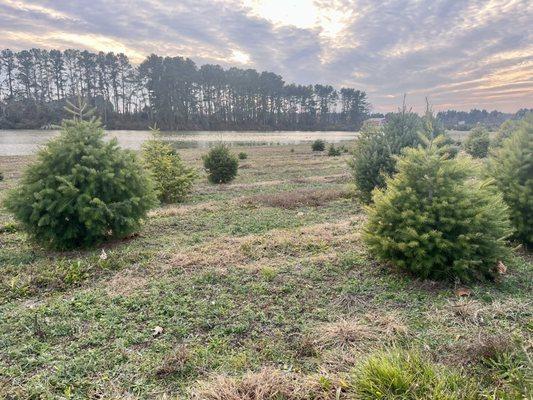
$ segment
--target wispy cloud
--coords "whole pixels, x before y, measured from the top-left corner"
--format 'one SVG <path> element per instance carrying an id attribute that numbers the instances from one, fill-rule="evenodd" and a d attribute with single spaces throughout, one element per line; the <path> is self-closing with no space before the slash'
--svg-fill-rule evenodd
<path id="1" fill-rule="evenodd" d="M 377 111 L 396 108 L 405 92 L 416 109 L 422 108 L 427 95 L 437 109 L 452 107 L 466 109 L 473 107 L 496 108 L 507 110 L 533 106 L 533 4 L 528 0 L 387 0 L 378 2 L 373 0 L 238 0 L 214 1 L 182 0 L 137 0 L 108 2 L 103 0 L 0 0 L 0 47 L 19 49 L 34 47 L 60 48 L 75 47 L 127 53 L 133 61 L 138 62 L 148 53 L 189 56 L 198 63 L 216 63 L 274 71 L 290 82 L 303 83 L 319 82 L 353 86 L 367 90 Z"/>

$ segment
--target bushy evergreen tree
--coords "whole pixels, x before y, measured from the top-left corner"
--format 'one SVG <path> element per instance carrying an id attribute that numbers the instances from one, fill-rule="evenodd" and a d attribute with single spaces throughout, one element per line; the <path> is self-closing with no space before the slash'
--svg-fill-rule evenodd
<path id="1" fill-rule="evenodd" d="M 385 177 L 394 171 L 394 160 L 390 151 L 384 131 L 379 127 L 367 124 L 365 124 L 361 130 L 353 151 L 353 156 L 349 162 L 357 192 L 362 201 L 366 203 L 370 202 L 372 190 L 377 187 L 380 188 L 385 185 Z"/>
<path id="2" fill-rule="evenodd" d="M 474 179 L 475 165 L 466 157 L 451 158 L 437 146 L 444 140 L 442 136 L 428 143 L 426 148 L 406 149 L 403 156 L 399 158 L 397 174 L 387 180 L 386 189 L 374 191 L 374 205 L 368 208 L 368 221 L 364 230 L 364 238 L 372 253 L 381 260 L 405 269 L 422 278 L 469 281 L 494 277 L 496 264 L 507 252 L 504 239 L 509 233 L 508 211 L 501 196 L 491 184 Z"/>
<path id="3" fill-rule="evenodd" d="M 488 131 L 483 126 L 478 126 L 471 130 L 468 136 L 465 141 L 463 146 L 466 152 L 476 158 L 485 158 L 488 154 L 490 143 L 490 139 Z"/>
<path id="4" fill-rule="evenodd" d="M 333 156 L 333 157 L 342 155 L 341 154 L 341 150 L 340 147 L 336 147 L 332 144 L 331 144 L 328 149 L 328 156 Z"/>
<path id="5" fill-rule="evenodd" d="M 154 180 L 155 186 L 159 199 L 164 203 L 172 203 L 182 201 L 191 190 L 194 181 L 198 176 L 194 169 L 186 167 L 183 163 L 179 155 L 170 144 L 164 142 L 158 138 L 158 131 L 155 131 L 153 138 L 145 142 L 142 147 L 143 159 Z"/>
<path id="6" fill-rule="evenodd" d="M 425 139 L 432 140 L 438 138 L 438 142 L 439 144 L 438 149 L 442 154 L 446 154 L 453 158 L 459 153 L 460 148 L 458 143 L 454 141 L 446 131 L 439 120 L 438 122 L 428 102 L 425 114 L 421 121 L 422 125 L 422 132 L 421 130 L 422 137 L 419 137 L 419 143 L 424 143 Z"/>
<path id="7" fill-rule="evenodd" d="M 208 180 L 212 183 L 227 183 L 231 181 L 236 177 L 238 169 L 238 158 L 233 154 L 231 152 L 228 146 L 224 144 L 219 144 L 211 149 L 208 154 L 203 157 L 204 167 L 208 175 Z"/>
<path id="8" fill-rule="evenodd" d="M 521 121 L 519 120 L 507 120 L 501 124 L 491 143 L 491 147 L 496 148 L 502 145 L 504 140 L 511 136 L 517 129 Z"/>
<path id="9" fill-rule="evenodd" d="M 78 116 L 71 120 L 63 120 L 60 136 L 48 142 L 38 154 L 36 162 L 25 171 L 19 186 L 9 193 L 5 203 L 30 236 L 39 243 L 51 248 L 64 249 L 93 245 L 109 239 L 125 237 L 137 231 L 143 218 L 156 201 L 152 183 L 133 153 L 119 148 L 116 140 L 104 142 L 104 132 L 99 121 L 92 119 L 88 121 L 82 120 L 85 107 L 81 106 L 76 112 Z"/>
<path id="10" fill-rule="evenodd" d="M 384 132 L 391 154 L 396 155 L 400 154 L 403 148 L 408 147 L 417 147 L 420 142 L 419 134 L 423 129 L 423 120 L 415 113 L 408 110 L 404 103 L 404 106 L 396 113 L 388 115 L 386 124 L 383 127 Z"/>
<path id="11" fill-rule="evenodd" d="M 324 140 L 320 139 L 316 139 L 311 145 L 312 151 L 317 152 L 323 151 L 325 150 L 325 146 L 326 144 Z"/>
<path id="12" fill-rule="evenodd" d="M 361 130 L 353 152 L 353 156 L 349 163 L 354 179 L 355 186 L 362 201 L 366 203 L 371 202 L 371 193 L 374 188 L 382 188 L 385 184 L 385 178 L 393 174 L 395 170 L 395 156 L 400 154 L 403 148 L 417 146 L 420 142 L 420 134 L 423 129 L 422 121 L 418 115 L 407 110 L 405 104 L 399 112 L 388 116 L 388 120 L 384 127 L 380 127 L 365 124 Z"/>
<path id="13" fill-rule="evenodd" d="M 528 246 L 533 246 L 533 113 L 518 124 L 514 133 L 502 142 L 501 147 L 494 150 L 489 160 L 489 171 L 503 195 L 504 200 L 510 208 L 511 220 L 516 231 L 516 236 Z"/>

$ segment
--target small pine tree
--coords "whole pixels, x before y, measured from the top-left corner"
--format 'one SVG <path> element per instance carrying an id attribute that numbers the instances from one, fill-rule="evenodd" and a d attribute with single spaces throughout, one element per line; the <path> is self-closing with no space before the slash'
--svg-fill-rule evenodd
<path id="1" fill-rule="evenodd" d="M 152 183 L 133 152 L 120 149 L 115 139 L 105 143 L 104 132 L 99 121 L 94 118 L 88 121 L 83 120 L 85 105 L 75 108 L 71 105 L 75 114 L 74 119 L 62 121 L 60 136 L 48 142 L 38 154 L 36 162 L 25 171 L 20 185 L 10 192 L 5 202 L 6 206 L 20 222 L 28 234 L 39 243 L 49 247 L 62 250 L 83 246 L 90 246 L 112 238 L 120 238 L 131 234 L 139 229 L 140 223 L 148 211 L 156 202 Z"/>
<path id="2" fill-rule="evenodd" d="M 325 147 L 326 143 L 324 140 L 320 139 L 316 139 L 311 145 L 312 151 L 315 152 L 320 152 L 325 150 Z"/>
<path id="3" fill-rule="evenodd" d="M 154 137 L 143 144 L 142 149 L 143 157 L 146 167 L 151 173 L 159 199 L 164 203 L 173 203 L 182 201 L 191 190 L 194 181 L 198 176 L 194 169 L 186 167 L 183 163 L 178 153 L 174 150 L 170 144 L 164 142 L 158 138 L 159 131 L 154 130 Z"/>
<path id="4" fill-rule="evenodd" d="M 423 135 L 419 139 L 420 143 L 424 143 L 426 139 L 432 140 L 438 138 L 438 144 L 439 142 L 438 150 L 452 158 L 458 154 L 460 149 L 456 142 L 448 134 L 441 123 L 436 119 L 428 101 L 425 114 L 422 120 L 422 130 L 420 134 Z"/>
<path id="5" fill-rule="evenodd" d="M 507 120 L 501 124 L 496 134 L 491 142 L 491 147 L 495 148 L 499 147 L 503 144 L 504 140 L 511 136 L 518 128 L 521 120 Z"/>
<path id="6" fill-rule="evenodd" d="M 331 144 L 328 149 L 328 156 L 333 156 L 333 157 L 342 155 L 341 154 L 341 150 L 340 148 L 336 148 L 333 144 Z"/>
<path id="7" fill-rule="evenodd" d="M 387 121 L 383 128 L 391 154 L 398 156 L 405 147 L 417 147 L 420 143 L 419 133 L 423 130 L 423 120 L 415 113 L 407 109 L 405 102 L 401 109 L 396 113 L 387 116 Z"/>
<path id="8" fill-rule="evenodd" d="M 237 157 L 231 153 L 229 147 L 224 144 L 219 144 L 211 149 L 208 154 L 203 157 L 204 167 L 208 175 L 208 180 L 212 183 L 227 183 L 236 178 L 239 163 Z"/>
<path id="9" fill-rule="evenodd" d="M 510 137 L 504 140 L 502 146 L 494 150 L 489 160 L 489 173 L 495 180 L 498 187 L 502 192 L 504 200 L 510 209 L 511 220 L 516 232 L 516 236 L 528 246 L 533 246 L 533 114 L 531 114 L 517 125 L 516 130 Z"/>
<path id="10" fill-rule="evenodd" d="M 0 171 L 0 181 L 3 181 L 4 179 L 4 175 L 2 171 Z"/>
<path id="11" fill-rule="evenodd" d="M 394 160 L 390 151 L 384 131 L 379 127 L 367 124 L 364 124 L 356 143 L 353 152 L 353 156 L 348 163 L 351 169 L 356 189 L 359 196 L 363 202 L 367 203 L 371 201 L 371 193 L 374 188 L 382 188 L 385 184 L 385 177 L 394 171 Z"/>
<path id="12" fill-rule="evenodd" d="M 421 142 L 420 135 L 423 129 L 422 120 L 418 115 L 406 109 L 405 103 L 399 112 L 388 116 L 387 122 L 383 128 L 367 124 L 364 124 L 353 151 L 353 157 L 349 162 L 357 192 L 362 201 L 368 204 L 371 200 L 371 193 L 374 188 L 382 188 L 385 184 L 386 177 L 392 175 L 395 171 L 395 157 L 406 147 L 418 146 Z"/>
<path id="13" fill-rule="evenodd" d="M 248 154 L 244 152 L 239 152 L 238 157 L 240 160 L 244 160 L 248 158 Z"/>
<path id="14" fill-rule="evenodd" d="M 407 149 L 398 162 L 398 173 L 387 181 L 386 189 L 374 191 L 374 205 L 368 208 L 368 221 L 364 230 L 364 239 L 372 252 L 380 259 L 407 270 L 422 278 L 467 281 L 494 277 L 495 266 L 507 253 L 504 239 L 509 233 L 508 211 L 500 194 L 496 193 L 492 185 L 474 179 L 475 167 L 467 157 L 451 158 L 438 147 L 442 137 L 428 143 L 426 149 Z"/>
<path id="15" fill-rule="evenodd" d="M 490 143 L 490 139 L 488 131 L 482 126 L 477 126 L 470 132 L 463 145 L 466 152 L 476 158 L 485 158 L 488 154 Z"/>

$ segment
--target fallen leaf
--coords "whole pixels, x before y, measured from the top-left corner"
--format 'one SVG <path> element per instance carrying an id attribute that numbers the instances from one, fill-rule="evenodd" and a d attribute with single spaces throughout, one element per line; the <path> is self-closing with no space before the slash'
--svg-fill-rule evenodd
<path id="1" fill-rule="evenodd" d="M 158 326 L 157 326 L 153 328 L 153 336 L 157 336 L 163 333 L 164 329 L 162 327 Z"/>
<path id="2" fill-rule="evenodd" d="M 502 261 L 498 261 L 498 263 L 496 269 L 499 274 L 502 275 L 506 274 L 507 270 L 507 267 L 503 263 Z"/>
<path id="3" fill-rule="evenodd" d="M 456 289 L 455 294 L 459 297 L 464 297 L 469 296 L 471 295 L 471 291 L 469 288 L 463 287 L 459 287 L 461 288 Z"/>

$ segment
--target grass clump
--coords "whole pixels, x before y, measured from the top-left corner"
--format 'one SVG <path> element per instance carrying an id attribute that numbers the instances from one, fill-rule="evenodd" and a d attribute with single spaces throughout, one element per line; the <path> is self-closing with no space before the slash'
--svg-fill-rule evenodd
<path id="1" fill-rule="evenodd" d="M 325 150 L 326 143 L 325 141 L 321 139 L 316 139 L 311 145 L 312 151 L 315 152 L 320 152 Z"/>
<path id="2" fill-rule="evenodd" d="M 114 238 L 120 238 L 130 235 L 139 229 L 141 221 L 149 210 L 156 202 L 152 181 L 137 160 L 134 153 L 119 148 L 116 140 L 104 142 L 104 131 L 98 120 L 84 121 L 78 118 L 62 122 L 61 136 L 48 142 L 38 154 L 37 161 L 27 168 L 18 187 L 9 193 L 5 203 L 8 210 L 12 212 L 27 233 L 39 243 L 48 247 L 62 250 L 83 246 L 89 246 Z"/>
<path id="3" fill-rule="evenodd" d="M 366 400 L 391 400 L 460 399 L 478 399 L 477 387 L 468 379 L 460 374 L 436 365 L 425 359 L 419 354 L 415 352 L 395 349 L 388 352 L 380 352 L 369 357 L 354 373 L 352 385 L 357 399 Z"/>
<path id="4" fill-rule="evenodd" d="M 469 281 L 496 277 L 496 264 L 508 254 L 504 238 L 509 234 L 508 211 L 501 196 L 488 184 L 475 179 L 473 162 L 466 158 L 449 158 L 449 154 L 443 154 L 438 139 L 428 143 L 425 149 L 407 149 L 398 162 L 398 173 L 387 181 L 387 188 L 374 193 L 374 205 L 368 208 L 368 220 L 364 232 L 364 238 L 371 251 L 379 260 L 389 262 L 422 278 Z"/>
<path id="5" fill-rule="evenodd" d="M 530 247 L 533 243 L 533 114 L 522 121 L 517 130 L 507 139 L 503 143 L 500 148 L 495 149 L 489 160 L 489 173 L 495 180 L 496 184 L 502 193 L 504 200 L 509 207 L 511 220 L 516 232 L 517 238 Z"/>
<path id="6" fill-rule="evenodd" d="M 204 167 L 208 175 L 208 180 L 212 183 L 228 183 L 235 179 L 237 172 L 239 163 L 237 157 L 231 153 L 229 147 L 224 144 L 219 144 L 211 149 L 203 158 Z"/>
<path id="7" fill-rule="evenodd" d="M 488 154 L 490 143 L 490 138 L 487 129 L 481 126 L 477 126 L 471 131 L 465 141 L 463 146 L 466 152 L 472 156 L 476 158 L 485 158 Z"/>
<path id="8" fill-rule="evenodd" d="M 512 351 L 504 351 L 494 352 L 489 356 L 482 359 L 482 364 L 488 371 L 488 375 L 485 375 L 492 390 L 489 389 L 492 398 L 505 399 L 528 399 L 533 397 L 533 365 L 529 356 L 526 351 L 520 348 Z"/>

